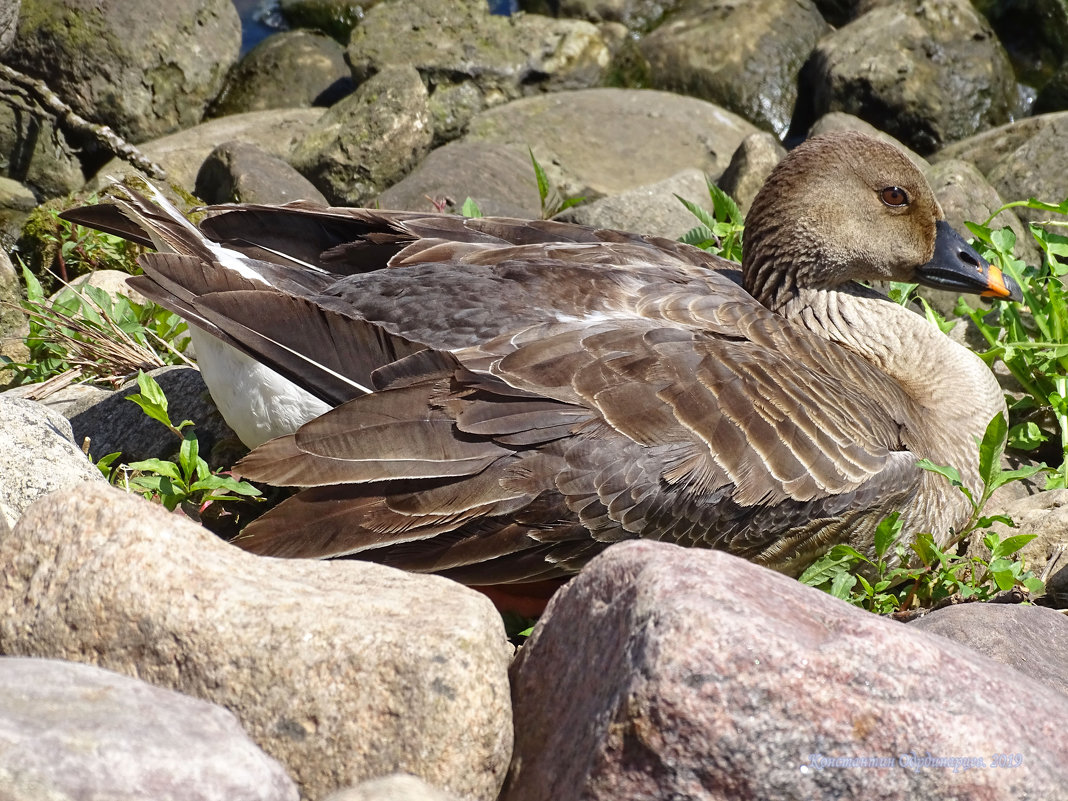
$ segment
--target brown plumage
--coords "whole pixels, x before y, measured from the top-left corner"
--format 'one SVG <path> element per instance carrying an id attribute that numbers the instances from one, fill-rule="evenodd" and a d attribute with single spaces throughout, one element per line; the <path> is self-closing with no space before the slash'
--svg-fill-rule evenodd
<path id="1" fill-rule="evenodd" d="M 610 543 L 638 536 L 724 550 L 794 574 L 830 545 L 844 541 L 870 553 L 874 527 L 888 512 L 901 511 L 907 538 L 925 529 L 942 538 L 967 518 L 966 503 L 940 479 L 915 466 L 920 457 L 955 465 L 975 483 L 976 437 L 1004 403 L 995 380 L 979 360 L 915 315 L 854 281 L 906 280 L 1007 297 L 1019 291 L 947 227 L 935 197 L 919 172 L 896 149 L 857 133 L 814 138 L 791 153 L 770 177 L 748 215 L 742 268 L 676 242 L 556 223 L 293 206 L 218 207 L 197 232 L 173 213 L 134 195 L 110 210 L 78 210 L 67 215 L 172 252 L 146 256 L 138 289 L 213 335 L 197 340 L 198 355 L 222 341 L 282 374 L 319 399 L 296 413 L 262 379 L 218 369 L 209 384 L 227 418 L 255 444 L 277 433 L 238 464 L 238 472 L 257 481 L 307 488 L 248 526 L 236 543 L 258 553 L 295 557 L 358 557 L 480 584 L 533 581 L 570 575 Z"/>

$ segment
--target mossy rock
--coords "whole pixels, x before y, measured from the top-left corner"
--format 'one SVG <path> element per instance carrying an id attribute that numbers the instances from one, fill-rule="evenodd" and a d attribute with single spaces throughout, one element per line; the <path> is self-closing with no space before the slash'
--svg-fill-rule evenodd
<path id="1" fill-rule="evenodd" d="M 368 10 L 377 4 L 378 0 L 281 0 L 280 7 L 283 17 L 292 28 L 314 29 L 322 32 L 333 38 L 343 45 L 347 45 L 353 28 L 361 21 Z"/>

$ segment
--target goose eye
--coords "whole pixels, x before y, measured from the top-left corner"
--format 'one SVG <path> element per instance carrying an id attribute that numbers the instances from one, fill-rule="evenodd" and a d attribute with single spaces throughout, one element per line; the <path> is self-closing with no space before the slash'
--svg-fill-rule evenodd
<path id="1" fill-rule="evenodd" d="M 881 190 L 880 197 L 883 203 L 892 207 L 901 207 L 909 204 L 909 198 L 907 192 L 899 187 L 895 186 L 891 186 Z"/>

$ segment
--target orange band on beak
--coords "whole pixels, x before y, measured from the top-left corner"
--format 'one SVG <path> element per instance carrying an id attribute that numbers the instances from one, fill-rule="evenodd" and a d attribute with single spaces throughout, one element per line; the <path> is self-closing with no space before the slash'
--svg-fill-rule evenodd
<path id="1" fill-rule="evenodd" d="M 1002 271 L 994 265 L 989 265 L 987 278 L 989 289 L 981 293 L 981 297 L 991 297 L 1006 298 L 1011 296 L 1012 294 L 1006 286 Z"/>

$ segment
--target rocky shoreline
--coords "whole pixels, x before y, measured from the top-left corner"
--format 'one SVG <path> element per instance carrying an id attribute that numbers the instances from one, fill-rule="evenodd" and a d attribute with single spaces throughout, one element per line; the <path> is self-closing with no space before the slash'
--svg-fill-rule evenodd
<path id="1" fill-rule="evenodd" d="M 170 434 L 113 391 L 76 385 L 57 392 L 27 386 L 0 393 L 0 794 L 14 798 L 290 799 L 859 798 L 1062 798 L 1068 782 L 1068 618 L 1048 608 L 985 604 L 949 606 L 907 625 L 873 616 L 782 576 L 723 554 L 639 541 L 612 547 L 558 594 L 517 656 L 487 598 L 453 582 L 357 562 L 290 562 L 250 556 L 184 518 L 108 485 L 81 448 L 147 459 L 171 448 Z M 1068 16 L 1057 2 L 1034 4 L 1035 47 L 1029 56 L 1002 6 L 954 0 L 680 2 L 557 0 L 511 17 L 491 16 L 484 0 L 282 1 L 290 26 L 240 56 L 241 24 L 229 0 L 179 0 L 151 8 L 134 0 L 0 0 L 0 64 L 40 81 L 89 122 L 106 126 L 166 172 L 164 183 L 193 203 L 291 201 L 457 211 L 468 196 L 486 213 L 536 218 L 543 212 L 530 161 L 532 152 L 562 196 L 587 199 L 560 218 L 676 238 L 693 224 L 674 194 L 709 207 L 706 175 L 746 206 L 787 146 L 812 133 L 844 127 L 877 132 L 911 149 L 955 227 L 985 219 L 1006 200 L 1067 198 Z M 0 91 L 0 300 L 16 301 L 24 293 L 8 253 L 46 271 L 53 257 L 35 222 L 134 171 L 86 133 L 44 111 L 32 88 Z M 1030 567 L 1049 565 L 1049 592 L 1067 594 L 1068 490 L 1000 498 L 1014 519 L 1039 536 L 1026 550 Z M 177 419 L 193 418 L 205 443 L 229 438 L 192 367 L 159 372 Z M 0 305 L 0 355 L 25 358 L 23 317 Z M 1024 212 L 999 216 L 1037 261 Z"/>

